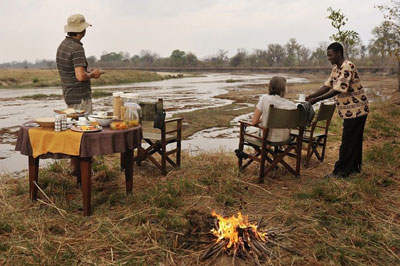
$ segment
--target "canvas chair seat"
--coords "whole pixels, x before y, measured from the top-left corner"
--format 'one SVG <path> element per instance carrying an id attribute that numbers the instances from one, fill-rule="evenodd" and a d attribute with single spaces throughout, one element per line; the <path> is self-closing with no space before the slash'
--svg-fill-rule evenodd
<path id="1" fill-rule="evenodd" d="M 243 140 L 251 144 L 261 147 L 262 145 L 262 141 L 259 139 L 255 138 L 251 136 L 245 135 Z M 285 141 L 275 142 L 273 142 L 266 140 L 266 144 L 268 145 L 277 146 L 285 145 L 290 143 L 290 138 Z"/>
<path id="2" fill-rule="evenodd" d="M 156 141 L 161 141 L 162 135 L 161 137 L 161 133 L 155 133 L 147 132 L 143 132 L 143 139 L 148 139 Z M 167 142 L 172 141 L 177 139 L 177 136 L 175 135 L 167 134 L 166 133 L 165 138 Z"/>
<path id="3" fill-rule="evenodd" d="M 308 142 L 309 137 L 310 139 L 310 133 L 312 132 L 304 131 L 303 136 L 303 141 L 307 141 Z M 315 133 L 313 134 L 313 138 L 318 138 L 325 137 L 326 135 L 325 133 L 321 132 L 319 133 Z M 296 129 L 294 129 L 289 132 L 293 135 L 298 135 L 299 133 L 300 132 Z"/>

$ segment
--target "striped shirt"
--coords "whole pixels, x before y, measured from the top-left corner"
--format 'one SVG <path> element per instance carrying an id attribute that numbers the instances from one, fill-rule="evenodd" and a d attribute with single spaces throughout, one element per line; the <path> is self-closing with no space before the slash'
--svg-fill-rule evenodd
<path id="1" fill-rule="evenodd" d="M 75 67 L 83 66 L 87 70 L 88 63 L 87 62 L 84 49 L 82 44 L 80 41 L 70 37 L 66 37 L 59 46 L 57 50 L 57 55 L 56 60 L 57 66 L 61 80 L 63 93 L 66 104 L 80 104 L 82 99 L 91 99 L 91 85 L 90 80 L 81 82 L 82 81 L 78 81 L 75 75 Z"/>

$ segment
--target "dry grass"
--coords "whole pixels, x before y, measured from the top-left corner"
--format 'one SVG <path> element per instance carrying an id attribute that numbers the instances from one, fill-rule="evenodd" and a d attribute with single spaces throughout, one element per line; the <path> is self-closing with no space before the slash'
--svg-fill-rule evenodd
<path id="1" fill-rule="evenodd" d="M 184 155 L 182 168 L 174 171 L 164 178 L 152 165 L 145 163 L 140 167 L 135 167 L 134 194 L 126 197 L 124 193 L 124 178 L 118 167 L 118 159 L 114 156 L 98 157 L 94 166 L 92 201 L 94 212 L 92 217 L 81 217 L 81 194 L 72 177 L 68 174 L 65 162 L 57 163 L 40 172 L 39 184 L 48 198 L 39 193 L 40 202 L 32 203 L 28 200 L 27 179 L 3 178 L 0 184 L 0 264 L 11 265 L 33 264 L 50 265 L 100 264 L 105 265 L 225 265 L 226 260 L 201 263 L 198 259 L 201 253 L 213 239 L 209 232 L 213 225 L 211 209 L 228 216 L 240 210 L 254 221 L 263 220 L 268 228 L 295 228 L 286 235 L 285 244 L 302 251 L 303 256 L 296 256 L 278 247 L 274 248 L 274 256 L 263 258 L 262 265 L 394 265 L 400 263 L 400 157 L 399 126 L 400 102 L 397 97 L 388 104 L 374 107 L 370 117 L 378 116 L 389 121 L 390 125 L 380 123 L 381 119 L 368 118 L 366 134 L 363 174 L 353 176 L 348 180 L 324 180 L 322 176 L 330 172 L 338 153 L 339 141 L 330 138 L 326 161 L 320 165 L 314 161 L 309 169 L 302 169 L 302 178 L 296 179 L 280 168 L 263 184 L 256 184 L 257 170 L 254 165 L 238 176 L 235 156 L 231 153 L 202 154 L 195 157 Z M 237 265 L 249 265 L 237 259 Z M 340 129 L 339 118 L 335 122 Z"/>
<path id="2" fill-rule="evenodd" d="M 156 168 L 146 162 L 140 167 L 135 167 L 133 195 L 125 196 L 124 175 L 119 170 L 119 159 L 115 156 L 97 157 L 93 168 L 95 172 L 93 179 L 92 196 L 93 216 L 81 217 L 81 193 L 73 178 L 68 172 L 67 162 L 61 161 L 40 171 L 39 184 L 43 191 L 39 196 L 40 201 L 33 203 L 29 202 L 27 178 L 16 179 L 11 176 L 0 176 L 0 265 L 23 265 L 27 264 L 56 265 L 226 265 L 231 263 L 231 259 L 215 261 L 199 262 L 199 256 L 214 239 L 209 232 L 213 226 L 211 209 L 228 216 L 241 211 L 253 221 L 263 220 L 267 228 L 294 228 L 284 236 L 284 244 L 301 251 L 302 256 L 297 256 L 278 247 L 274 247 L 274 255 L 263 259 L 262 265 L 400 265 L 400 140 L 400 95 L 392 91 L 394 78 L 365 76 L 364 86 L 393 94 L 392 99 L 385 104 L 375 104 L 368 119 L 365 133 L 363 173 L 346 180 L 325 180 L 321 177 L 331 172 L 338 154 L 342 121 L 335 115 L 331 125 L 326 158 L 323 163 L 311 162 L 311 168 L 302 169 L 302 178 L 296 179 L 281 168 L 273 173 L 264 184 L 257 184 L 257 167 L 251 166 L 238 176 L 237 160 L 233 153 L 206 153 L 193 157 L 184 154 L 181 169 L 172 171 L 164 178 Z M 191 114 L 185 119 L 200 129 L 228 123 L 231 115 L 232 105 L 225 108 Z M 240 92 L 232 91 L 224 96 L 239 100 L 243 96 L 263 93 L 265 87 L 261 86 Z M 311 84 L 293 86 L 292 90 L 315 89 L 321 83 L 322 77 L 315 77 Z M 249 265 L 249 261 L 243 262 L 237 258 L 236 265 Z M 211 115 L 216 118 L 207 123 Z"/>

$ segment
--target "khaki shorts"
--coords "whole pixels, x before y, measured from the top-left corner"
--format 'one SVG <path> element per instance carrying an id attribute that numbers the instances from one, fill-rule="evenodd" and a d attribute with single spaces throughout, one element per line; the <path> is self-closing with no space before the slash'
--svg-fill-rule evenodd
<path id="1" fill-rule="evenodd" d="M 76 110 L 86 110 L 84 111 L 92 115 L 92 99 L 82 99 L 80 104 L 71 104 L 67 105 L 69 109 L 70 108 L 74 108 Z"/>

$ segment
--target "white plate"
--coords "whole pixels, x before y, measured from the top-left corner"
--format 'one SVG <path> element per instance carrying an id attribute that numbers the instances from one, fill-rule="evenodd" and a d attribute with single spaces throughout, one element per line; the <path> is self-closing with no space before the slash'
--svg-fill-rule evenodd
<path id="1" fill-rule="evenodd" d="M 86 128 L 86 130 L 82 128 L 82 126 L 75 125 L 74 124 L 71 128 L 72 131 L 81 132 L 97 132 L 102 130 L 102 127 L 100 126 L 91 126 L 90 127 L 94 127 L 96 128 L 92 129 L 87 130 Z M 85 127 L 89 127 L 89 126 L 83 126 Z"/>

